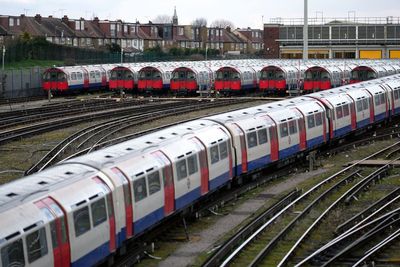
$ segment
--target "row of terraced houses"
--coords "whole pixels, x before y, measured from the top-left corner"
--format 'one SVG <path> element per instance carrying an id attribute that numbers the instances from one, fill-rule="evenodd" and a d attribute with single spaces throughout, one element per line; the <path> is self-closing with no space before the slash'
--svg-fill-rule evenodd
<path id="1" fill-rule="evenodd" d="M 0 44 L 8 39 L 13 39 L 26 33 L 32 36 L 43 36 L 50 42 L 70 46 L 100 49 L 105 47 L 109 44 L 115 43 L 121 46 L 126 53 L 140 53 L 149 48 L 160 46 L 165 52 L 174 47 L 181 48 L 217 49 L 222 54 L 228 53 L 237 54 L 262 54 L 267 58 L 301 58 L 303 46 L 303 30 L 302 19 L 271 19 L 271 23 L 263 25 L 264 29 L 237 29 L 188 25 L 179 25 L 176 10 L 170 23 L 147 23 L 101 20 L 97 17 L 91 20 L 79 19 L 71 19 L 66 16 L 61 18 L 36 16 L 32 17 L 23 15 L 17 16 L 0 15 Z M 389 16 L 384 18 L 309 18 L 308 38 L 309 42 L 309 58 L 400 58 L 400 17 Z"/>
<path id="2" fill-rule="evenodd" d="M 119 20 L 114 21 L 106 20 L 101 20 L 96 17 L 92 20 L 78 19 L 72 19 L 67 16 L 60 18 L 56 18 L 52 16 L 44 17 L 38 14 L 34 17 L 22 15 L 18 16 L 10 16 L 4 15 L 0 16 L 0 43 L 5 42 L 9 39 L 13 39 L 26 33 L 33 37 L 38 36 L 45 37 L 47 41 L 57 44 L 86 48 L 100 49 L 108 44 L 115 43 L 121 46 L 125 53 L 139 53 L 149 48 L 160 46 L 164 51 L 168 51 L 172 47 L 182 48 L 217 49 L 222 53 L 230 53 L 253 54 L 263 50 L 263 31 L 259 29 L 236 29 L 200 26 L 188 25 L 179 25 L 176 10 L 171 23 L 153 23 L 151 22 L 144 24 L 137 22 L 132 23 Z"/>

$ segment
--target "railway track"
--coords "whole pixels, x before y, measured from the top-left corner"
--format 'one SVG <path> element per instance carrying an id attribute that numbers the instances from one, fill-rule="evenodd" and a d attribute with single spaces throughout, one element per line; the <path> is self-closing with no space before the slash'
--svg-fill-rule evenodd
<path id="1" fill-rule="evenodd" d="M 342 170 L 327 178 L 313 187 L 275 214 L 261 226 L 254 227 L 245 238 L 242 231 L 246 226 L 233 237 L 227 241 L 228 248 L 223 244 L 202 266 L 244 266 L 256 266 L 260 265 L 267 266 L 277 266 L 310 264 L 323 265 L 325 261 L 311 261 L 311 259 L 302 262 L 305 257 L 300 255 L 310 255 L 312 250 L 309 246 L 315 245 L 315 240 L 310 237 L 323 222 L 332 217 L 338 206 L 349 205 L 358 199 L 368 187 L 387 176 L 391 171 L 391 163 L 373 169 L 361 170 L 359 164 L 368 159 L 382 157 L 398 155 L 400 143 L 400 141 Z M 388 236 L 385 241 L 392 242 L 396 236 Z M 368 253 L 376 250 L 379 248 L 368 248 Z M 396 190 L 400 185 L 395 185 L 391 189 Z M 382 240 L 382 247 L 388 246 Z M 391 162 L 400 159 L 396 156 Z M 374 206 L 382 205 L 383 200 Z M 328 234 L 324 230 L 324 235 L 329 236 L 333 234 Z M 385 199 L 392 199 L 388 195 Z M 351 221 L 358 221 L 356 217 Z M 333 261 L 325 264 L 337 263 Z M 230 240 L 239 240 L 236 243 Z M 327 257 L 325 254 L 319 258 Z M 311 225 L 308 229 L 305 225 Z M 349 258 L 344 260 L 350 262 Z M 386 226 L 386 230 L 391 227 Z M 305 244 L 306 240 L 310 244 Z"/>
<path id="2" fill-rule="evenodd" d="M 109 121 L 96 124 L 83 129 L 70 136 L 63 140 L 34 165 L 26 171 L 27 175 L 35 172 L 40 171 L 53 164 L 64 159 L 90 152 L 106 145 L 111 145 L 166 127 L 171 125 L 161 127 L 143 132 L 135 133 L 121 137 L 113 138 L 124 130 L 136 126 L 144 124 L 157 119 L 161 119 L 165 117 L 181 114 L 196 110 L 241 103 L 249 100 L 233 99 L 229 99 L 210 102 L 206 101 L 198 102 L 199 101 L 187 102 L 177 102 L 173 104 L 169 103 L 146 108 L 142 108 L 140 112 L 133 115 L 127 115 L 109 120 Z M 64 152 L 69 151 L 71 152 L 68 154 Z"/>

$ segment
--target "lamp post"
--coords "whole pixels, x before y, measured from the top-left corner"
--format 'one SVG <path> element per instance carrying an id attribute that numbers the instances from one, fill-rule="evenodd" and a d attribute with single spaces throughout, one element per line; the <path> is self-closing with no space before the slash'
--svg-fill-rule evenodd
<path id="1" fill-rule="evenodd" d="M 123 62 L 123 49 L 121 46 L 121 65 Z"/>
<path id="2" fill-rule="evenodd" d="M 304 0 L 304 20 L 303 37 L 303 59 L 306 60 L 308 59 L 308 0 Z"/>
<path id="3" fill-rule="evenodd" d="M 0 84 L 1 82 L 1 95 L 4 96 L 5 94 L 5 72 L 4 74 L 5 57 L 6 49 L 4 45 L 2 47 L 2 70 Z"/>

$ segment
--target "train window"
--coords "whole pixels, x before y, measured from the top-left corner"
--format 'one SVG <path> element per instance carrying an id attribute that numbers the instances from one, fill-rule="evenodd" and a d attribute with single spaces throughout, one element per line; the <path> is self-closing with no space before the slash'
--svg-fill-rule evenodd
<path id="1" fill-rule="evenodd" d="M 258 140 L 260 145 L 268 142 L 267 132 L 266 129 L 261 129 L 257 131 L 258 136 Z"/>
<path id="2" fill-rule="evenodd" d="M 315 126 L 315 122 L 314 115 L 309 115 L 307 118 L 308 127 L 309 129 L 314 127 Z"/>
<path id="3" fill-rule="evenodd" d="M 187 177 L 187 173 L 186 160 L 185 159 L 178 161 L 176 164 L 177 176 L 178 180 L 181 180 Z"/>
<path id="4" fill-rule="evenodd" d="M 24 266 L 25 264 L 24 254 L 23 247 L 22 239 L 19 239 L 2 248 L 1 250 L 2 266 Z"/>
<path id="5" fill-rule="evenodd" d="M 383 104 L 385 103 L 385 96 L 383 92 L 381 95 L 380 93 L 380 103 Z"/>
<path id="6" fill-rule="evenodd" d="M 81 72 L 77 72 L 77 78 L 78 80 L 82 80 L 83 75 L 82 74 Z"/>
<path id="7" fill-rule="evenodd" d="M 395 90 L 394 93 L 394 97 L 396 100 L 399 99 L 399 90 Z"/>
<path id="8" fill-rule="evenodd" d="M 135 181 L 134 182 L 133 187 L 134 185 L 135 202 L 138 202 L 143 199 L 147 197 L 147 189 L 145 179 L 144 177 L 141 178 Z"/>
<path id="9" fill-rule="evenodd" d="M 336 111 L 337 119 L 339 119 L 343 117 L 343 114 L 342 107 L 340 106 L 336 108 Z"/>
<path id="10" fill-rule="evenodd" d="M 293 120 L 289 122 L 289 132 L 292 136 L 292 134 L 296 134 L 297 133 L 297 129 L 296 122 Z"/>
<path id="11" fill-rule="evenodd" d="M 348 104 L 346 104 L 342 106 L 343 108 L 343 117 L 349 116 L 349 108 Z"/>
<path id="12" fill-rule="evenodd" d="M 257 146 L 257 133 L 255 132 L 251 132 L 247 134 L 248 149 L 249 148 L 251 148 Z"/>
<path id="13" fill-rule="evenodd" d="M 94 78 L 93 79 L 95 78 L 95 73 L 96 72 L 92 71 L 90 73 L 90 78 Z"/>
<path id="14" fill-rule="evenodd" d="M 91 204 L 91 208 L 93 224 L 94 227 L 106 221 L 107 217 L 105 203 L 104 197 Z"/>
<path id="15" fill-rule="evenodd" d="M 43 226 L 42 228 L 34 232 L 27 235 L 26 238 L 27 249 L 28 259 L 29 263 L 31 263 L 42 257 L 48 253 L 47 243 L 45 230 Z"/>
<path id="16" fill-rule="evenodd" d="M 283 137 L 287 137 L 289 134 L 288 130 L 288 126 L 287 123 L 282 123 L 280 126 L 280 131 L 282 139 Z"/>
<path id="17" fill-rule="evenodd" d="M 96 78 L 100 78 L 100 73 L 101 72 L 97 71 L 95 73 Z"/>
<path id="18" fill-rule="evenodd" d="M 228 156 L 227 147 L 227 143 L 225 142 L 223 142 L 219 144 L 220 156 L 221 161 L 223 159 L 224 159 Z"/>
<path id="19" fill-rule="evenodd" d="M 363 99 L 363 109 L 366 110 L 369 108 L 368 101 L 367 99 Z"/>
<path id="20" fill-rule="evenodd" d="M 219 156 L 218 145 L 216 145 L 210 148 L 211 162 L 213 164 L 218 162 L 219 160 Z"/>
<path id="21" fill-rule="evenodd" d="M 321 113 L 317 113 L 316 115 L 315 113 L 315 122 L 316 126 L 318 126 L 322 125 L 322 115 Z"/>
<path id="22" fill-rule="evenodd" d="M 88 207 L 85 207 L 78 210 L 73 213 L 74 222 L 75 232 L 76 237 L 77 237 L 85 233 L 90 230 L 90 225 L 89 212 Z"/>
<path id="23" fill-rule="evenodd" d="M 161 186 L 160 183 L 160 179 L 159 172 L 157 171 L 148 175 L 149 194 L 150 195 L 151 195 L 159 191 L 160 191 Z"/>
<path id="24" fill-rule="evenodd" d="M 53 220 L 50 224 L 51 237 L 52 241 L 52 246 L 53 248 L 57 248 L 58 246 L 57 232 L 56 227 L 56 222 L 54 221 Z"/>
<path id="25" fill-rule="evenodd" d="M 71 74 L 71 80 L 76 80 L 77 79 L 76 74 L 77 73 L 73 72 Z"/>
<path id="26" fill-rule="evenodd" d="M 377 106 L 381 104 L 379 95 L 375 95 L 375 105 Z"/>
<path id="27" fill-rule="evenodd" d="M 361 112 L 363 110 L 362 101 L 363 100 L 359 100 L 358 102 L 357 100 L 357 112 Z"/>
<path id="28" fill-rule="evenodd" d="M 188 165 L 188 169 L 189 175 L 191 175 L 197 172 L 198 170 L 197 155 L 193 155 L 187 158 L 189 159 L 187 159 Z"/>

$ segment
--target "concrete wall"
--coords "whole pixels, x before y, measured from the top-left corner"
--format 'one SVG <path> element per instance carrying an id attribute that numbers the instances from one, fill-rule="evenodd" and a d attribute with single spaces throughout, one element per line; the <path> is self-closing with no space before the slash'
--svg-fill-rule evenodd
<path id="1" fill-rule="evenodd" d="M 6 70 L 3 73 L 0 71 L 0 98 L 6 99 L 15 98 L 38 96 L 45 95 L 41 87 L 41 77 L 44 70 L 38 67 L 28 69 Z"/>

